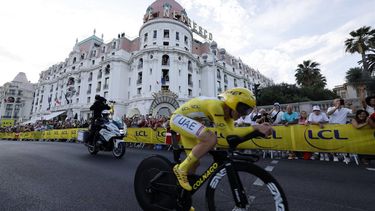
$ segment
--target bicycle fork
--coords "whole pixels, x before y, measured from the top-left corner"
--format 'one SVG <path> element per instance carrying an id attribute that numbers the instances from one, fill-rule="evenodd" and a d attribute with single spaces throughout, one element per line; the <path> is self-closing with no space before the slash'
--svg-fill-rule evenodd
<path id="1" fill-rule="evenodd" d="M 233 197 L 236 205 L 236 207 L 241 208 L 247 208 L 245 207 L 249 204 L 242 184 L 238 173 L 234 168 L 233 164 L 230 162 L 229 162 L 225 164 L 225 167 L 228 178 L 232 192 Z"/>

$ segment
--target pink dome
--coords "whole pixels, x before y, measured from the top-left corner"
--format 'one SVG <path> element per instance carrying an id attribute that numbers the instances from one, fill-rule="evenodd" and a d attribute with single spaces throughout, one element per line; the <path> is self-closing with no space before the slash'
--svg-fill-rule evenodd
<path id="1" fill-rule="evenodd" d="M 147 16 L 151 9 L 152 14 L 157 15 L 157 17 L 163 17 L 164 9 L 164 7 L 170 6 L 170 14 L 174 11 L 179 12 L 177 13 L 182 13 L 186 14 L 185 10 L 179 3 L 174 0 L 157 0 L 154 2 L 147 8 L 145 17 L 146 16 Z M 172 15 L 169 17 L 172 18 Z"/>

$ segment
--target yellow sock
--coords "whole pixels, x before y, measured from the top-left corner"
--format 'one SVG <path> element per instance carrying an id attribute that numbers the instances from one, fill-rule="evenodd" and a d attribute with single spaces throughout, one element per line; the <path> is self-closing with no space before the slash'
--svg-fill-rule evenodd
<path id="1" fill-rule="evenodd" d="M 188 172 L 190 169 L 198 160 L 192 153 L 192 151 L 180 165 L 179 163 L 179 170 L 181 170 L 185 172 Z"/>

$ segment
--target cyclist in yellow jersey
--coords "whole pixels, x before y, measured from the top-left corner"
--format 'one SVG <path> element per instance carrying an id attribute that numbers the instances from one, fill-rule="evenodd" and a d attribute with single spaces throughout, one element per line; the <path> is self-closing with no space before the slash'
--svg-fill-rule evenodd
<path id="1" fill-rule="evenodd" d="M 224 98 L 221 100 L 215 98 L 199 97 L 192 99 L 184 104 L 173 113 L 170 122 L 171 129 L 180 134 L 181 136 L 181 143 L 186 148 L 192 148 L 183 162 L 174 166 L 173 170 L 181 186 L 186 190 L 191 191 L 192 189 L 188 181 L 187 176 L 188 172 L 199 163 L 199 159 L 202 157 L 217 144 L 217 138 L 214 132 L 211 131 L 197 119 L 203 120 L 202 119 L 207 118 L 213 123 L 218 132 L 226 138 L 228 135 L 235 135 L 243 137 L 256 130 L 257 130 L 267 136 L 271 135 L 272 131 L 272 127 L 267 123 L 246 127 L 234 127 L 234 120 L 235 120 L 242 116 L 248 115 L 256 105 L 256 101 L 252 92 L 245 88 L 232 88 L 219 95 Z"/>

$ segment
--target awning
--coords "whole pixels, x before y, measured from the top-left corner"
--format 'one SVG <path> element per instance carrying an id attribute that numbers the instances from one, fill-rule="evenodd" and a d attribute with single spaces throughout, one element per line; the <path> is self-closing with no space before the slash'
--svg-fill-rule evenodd
<path id="1" fill-rule="evenodd" d="M 60 111 L 58 112 L 54 112 L 47 115 L 42 116 L 38 117 L 34 117 L 27 121 L 22 123 L 22 125 L 31 124 L 35 123 L 36 121 L 43 120 L 50 120 L 66 112 L 67 111 Z"/>
<path id="2" fill-rule="evenodd" d="M 64 113 L 66 111 L 61 111 L 57 112 L 54 112 L 50 114 L 46 115 L 42 117 L 41 116 L 41 120 L 50 120 Z"/>

